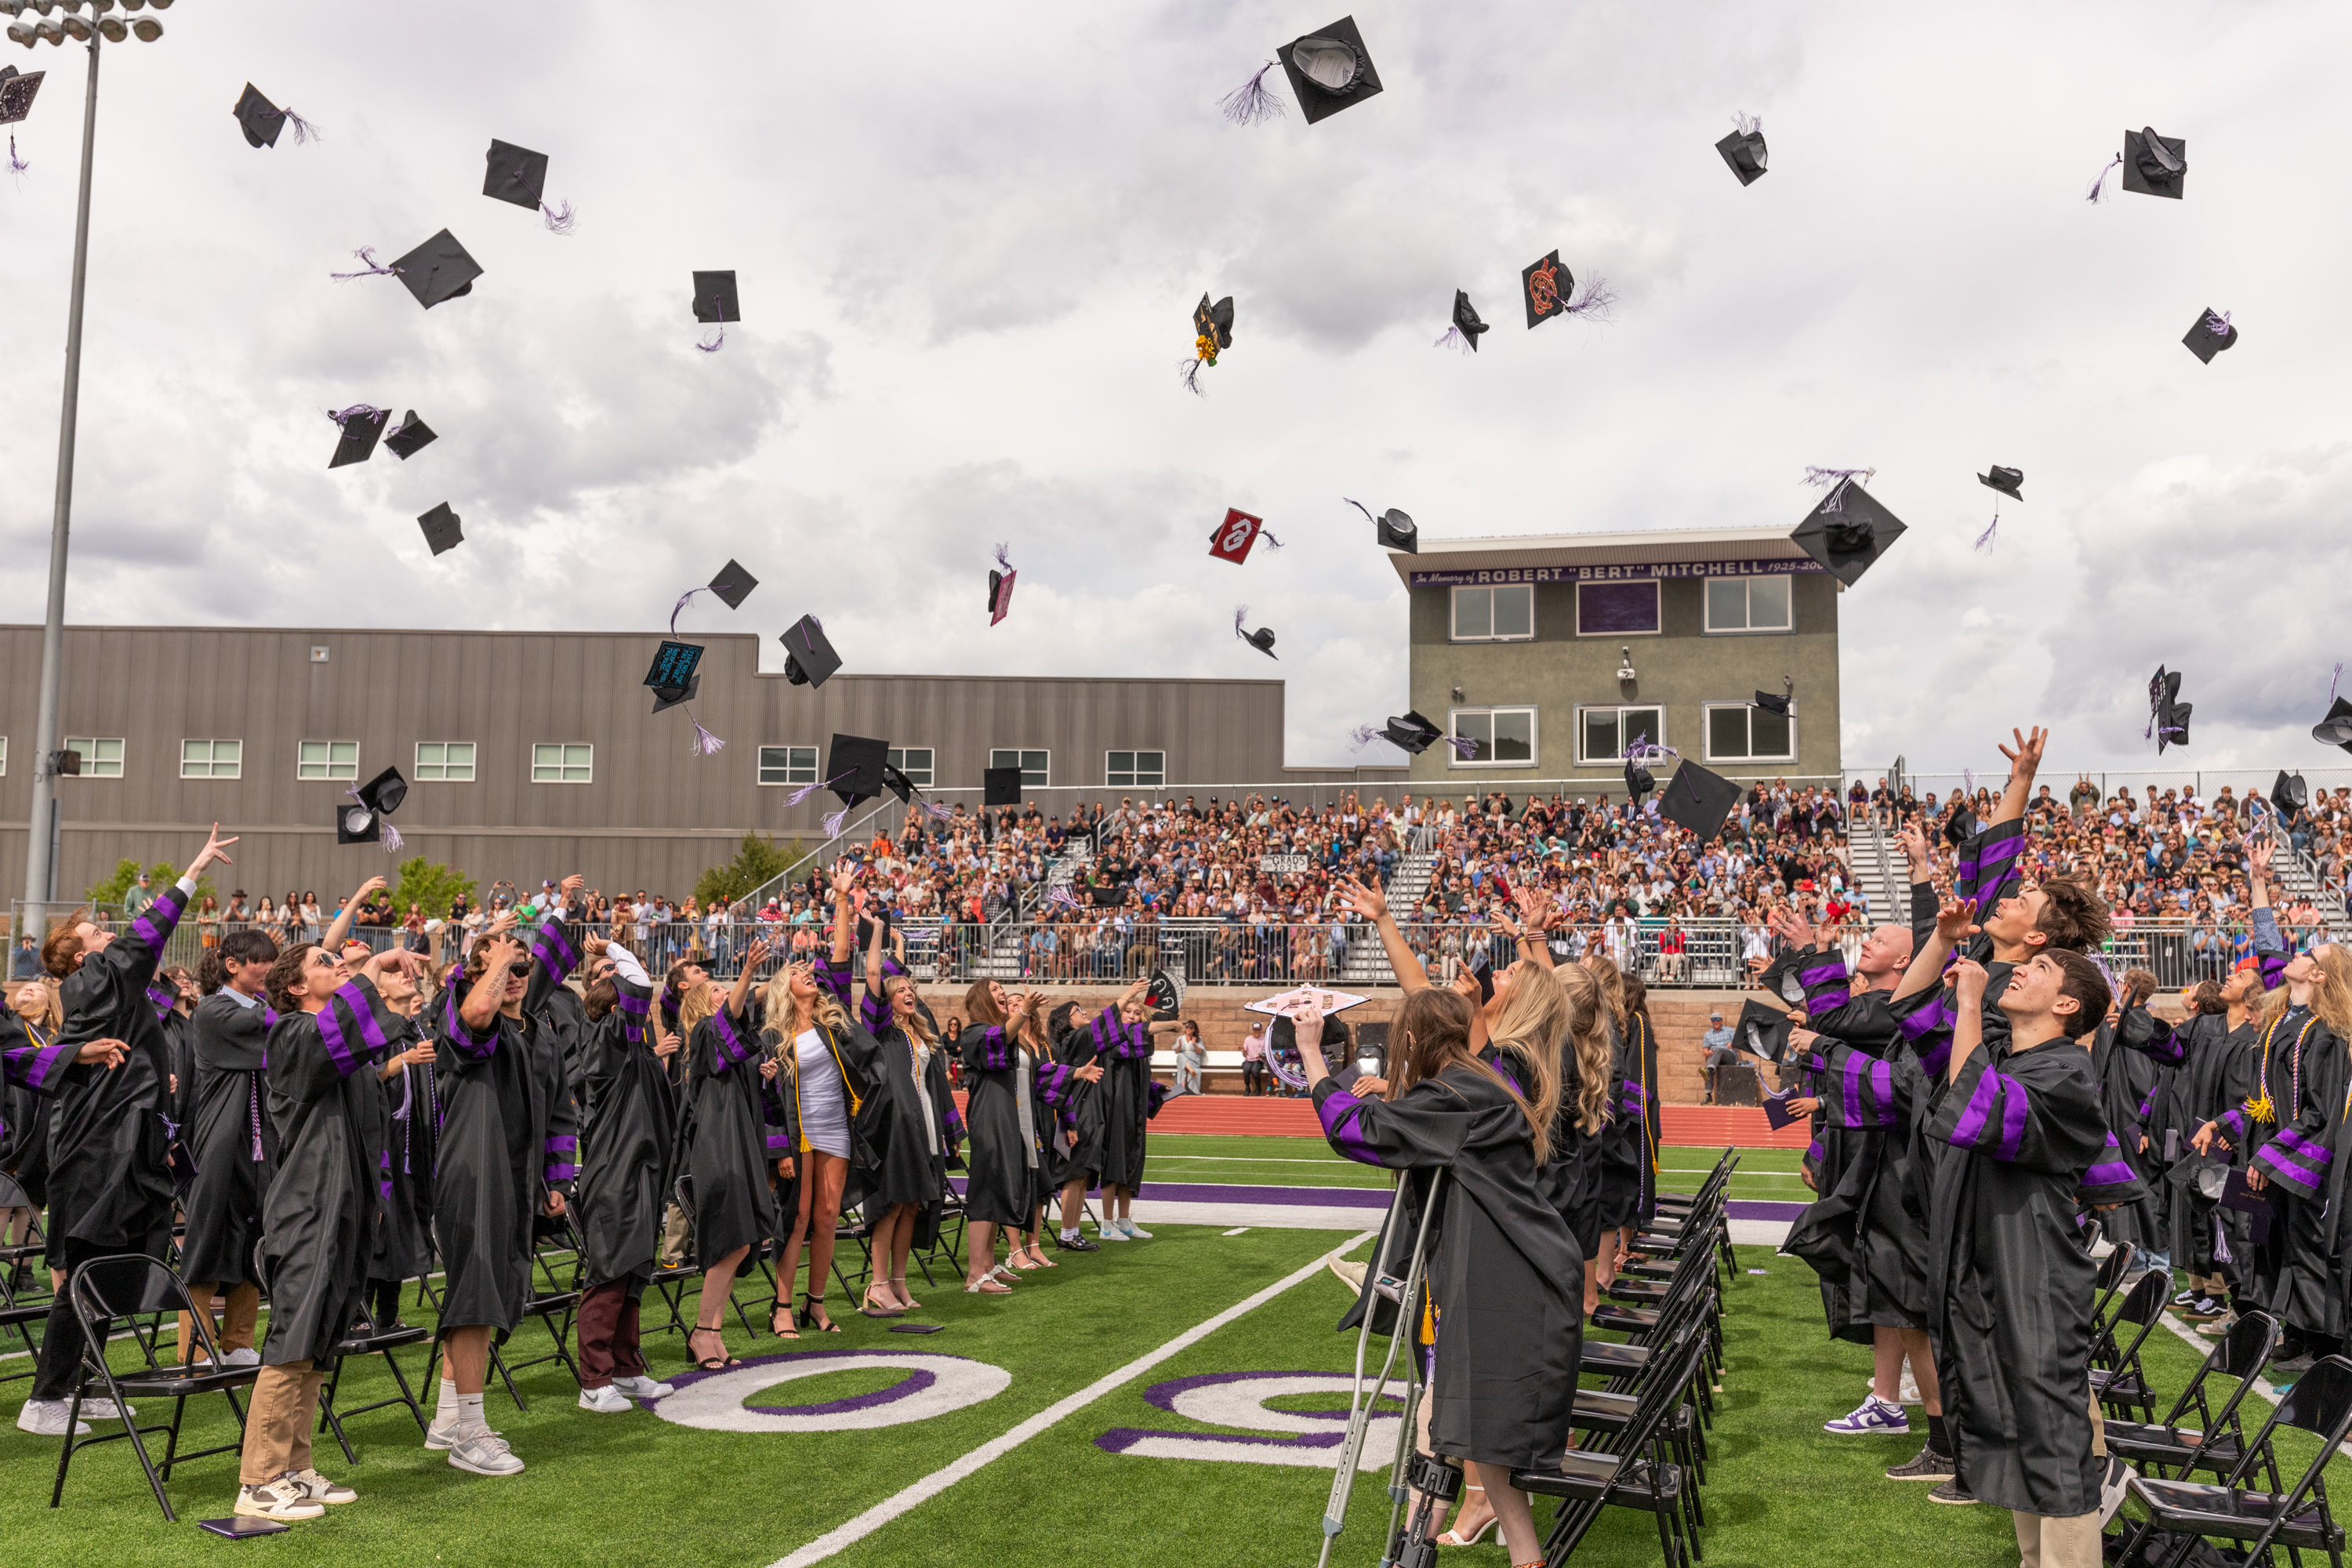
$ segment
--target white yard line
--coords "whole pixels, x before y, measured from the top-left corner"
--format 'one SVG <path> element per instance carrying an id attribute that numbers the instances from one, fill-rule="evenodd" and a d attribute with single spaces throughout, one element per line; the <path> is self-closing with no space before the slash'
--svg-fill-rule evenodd
<path id="1" fill-rule="evenodd" d="M 1238 1236 L 1245 1233 L 1252 1227 L 1248 1226 L 1241 1226 L 1226 1230 L 1223 1234 L 1227 1237 Z"/>
<path id="2" fill-rule="evenodd" d="M 1378 1233 L 1368 1229 L 1356 1236 L 1348 1243 L 1181 1334 L 1157 1349 L 1070 1395 L 776 1562 L 770 1568 L 804 1568 L 830 1558 L 1091 1404 L 1109 1394 L 1214 1332 L 1321 1271 L 1334 1259 Z"/>

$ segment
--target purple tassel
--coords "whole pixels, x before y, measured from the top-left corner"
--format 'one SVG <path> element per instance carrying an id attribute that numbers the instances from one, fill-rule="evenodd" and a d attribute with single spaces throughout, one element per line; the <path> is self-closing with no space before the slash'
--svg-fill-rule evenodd
<path id="1" fill-rule="evenodd" d="M 1234 628 L 1237 636 L 1246 640 L 1245 619 L 1247 613 L 1246 605 L 1237 607 L 1234 616 Z"/>
<path id="2" fill-rule="evenodd" d="M 719 352 L 723 346 L 726 327 L 721 323 L 714 336 L 709 341 L 698 341 L 695 346 L 701 352 L 708 353 Z"/>
<path id="3" fill-rule="evenodd" d="M 921 808 L 929 819 L 935 821 L 945 821 L 952 818 L 953 813 L 950 807 L 926 798 L 921 801 Z"/>
<path id="4" fill-rule="evenodd" d="M 1181 378 L 1185 388 L 1197 395 L 1205 396 L 1205 391 L 1198 384 L 1198 374 L 1202 362 L 1196 358 L 1181 362 L 1180 368 Z"/>
<path id="5" fill-rule="evenodd" d="M 327 416 L 341 428 L 350 420 L 354 417 L 382 414 L 386 411 L 362 403 L 339 411 L 328 411 Z"/>
<path id="6" fill-rule="evenodd" d="M 384 267 L 376 264 L 372 247 L 362 247 L 352 254 L 363 263 L 363 270 L 346 273 L 331 273 L 330 277 L 336 280 L 343 280 L 370 276 L 392 276 L 401 274 L 405 269 L 396 267 Z"/>
<path id="7" fill-rule="evenodd" d="M 1451 735 L 1444 738 L 1456 752 L 1458 760 L 1466 761 L 1475 759 L 1478 750 L 1479 743 L 1475 738 L 1458 735 Z"/>
<path id="8" fill-rule="evenodd" d="M 382 842 L 383 850 L 388 854 L 397 853 L 404 847 L 404 841 L 397 829 L 388 820 L 382 823 Z"/>
<path id="9" fill-rule="evenodd" d="M 1735 125 L 1743 137 L 1753 137 L 1761 134 L 1761 121 L 1759 116 L 1754 116 L 1742 112 L 1735 112 Z"/>
<path id="10" fill-rule="evenodd" d="M 1281 542 L 1268 531 L 1261 528 L 1258 537 L 1259 542 L 1268 549 L 1282 549 Z"/>
<path id="11" fill-rule="evenodd" d="M 1979 535 L 1974 543 L 1974 549 L 1980 552 L 1990 552 L 1993 542 L 1998 525 L 1998 513 L 1997 509 L 1992 522 Z"/>
<path id="12" fill-rule="evenodd" d="M 290 107 L 279 111 L 281 120 L 293 130 L 296 145 L 301 145 L 315 141 L 323 141 L 323 136 L 315 124 L 307 121 L 292 110 Z"/>
<path id="13" fill-rule="evenodd" d="M 1050 904 L 1072 910 L 1079 910 L 1082 906 L 1066 884 L 1056 884 L 1049 890 L 1048 900 Z"/>
<path id="14" fill-rule="evenodd" d="M 1374 521 L 1377 527 L 1377 521 L 1363 504 L 1349 498 L 1343 498 L 1344 502 L 1355 507 L 1366 517 L 1367 521 Z"/>
<path id="15" fill-rule="evenodd" d="M 2217 314 L 2208 310 L 2203 324 L 2210 334 L 2218 338 L 2229 338 L 2234 330 L 2231 322 L 2231 312 L 2226 311 Z"/>
<path id="16" fill-rule="evenodd" d="M 2093 183 L 2086 200 L 2095 205 L 2100 203 L 2104 197 L 2104 189 L 2109 174 L 2123 163 L 2122 155 L 2118 153 L 2111 163 L 2104 167 Z"/>
<path id="17" fill-rule="evenodd" d="M 1270 60 L 1244 86 L 1228 94 L 1218 102 L 1221 114 L 1228 122 L 1240 126 L 1249 126 L 1282 117 L 1286 111 L 1281 100 L 1264 85 L 1264 79 L 1277 63 Z"/>
<path id="18" fill-rule="evenodd" d="M 821 788 L 826 788 L 845 778 L 848 777 L 853 770 L 846 770 L 843 773 L 831 779 L 819 780 L 799 787 L 785 798 L 786 806 L 797 805 Z"/>
<path id="19" fill-rule="evenodd" d="M 1963 773 L 1964 787 L 1964 794 L 1973 795 L 1975 789 L 1972 770 L 1964 767 Z"/>
<path id="20" fill-rule="evenodd" d="M 12 132 L 9 141 L 9 161 L 8 169 L 12 176 L 19 176 L 29 172 L 30 165 L 20 158 L 17 153 L 15 135 Z"/>
<path id="21" fill-rule="evenodd" d="M 567 201 L 553 208 L 541 205 L 544 226 L 549 231 L 558 235 L 569 237 L 574 233 L 576 219 L 572 205 Z"/>
<path id="22" fill-rule="evenodd" d="M 1466 354 L 1474 352 L 1472 345 L 1460 331 L 1458 326 L 1449 328 L 1446 333 L 1433 342 L 1433 348 L 1454 346 L 1460 353 Z"/>
<path id="23" fill-rule="evenodd" d="M 726 742 L 709 731 L 696 720 L 693 723 L 694 735 L 693 754 L 698 757 L 713 755 L 724 748 Z"/>
<path id="24" fill-rule="evenodd" d="M 997 542 L 994 548 L 994 558 L 1001 570 L 1009 573 L 1013 570 L 1009 558 L 1009 542 Z"/>
<path id="25" fill-rule="evenodd" d="M 830 814 L 822 819 L 822 828 L 828 838 L 838 837 L 843 831 L 851 807 L 845 806 Z"/>
<path id="26" fill-rule="evenodd" d="M 1865 483 L 1874 477 L 1875 469 L 1824 468 L 1808 466 L 1803 482 L 1811 487 L 1832 486 L 1830 495 L 1819 510 L 1824 512 L 1837 512 L 1842 510 L 1842 492 L 1845 481 L 1857 479 Z"/>
<path id="27" fill-rule="evenodd" d="M 2339 662 L 2335 665 L 2331 679 L 2329 700 L 2332 705 L 2336 699 L 2338 682 L 2345 666 Z"/>
<path id="28" fill-rule="evenodd" d="M 674 605 L 669 621 L 670 633 L 674 638 L 677 632 L 676 622 L 679 614 L 690 600 L 698 594 L 707 591 L 706 587 L 698 587 L 690 590 L 677 600 Z"/>
<path id="29" fill-rule="evenodd" d="M 1367 724 L 1357 727 L 1350 735 L 1353 749 L 1360 751 L 1372 741 L 1384 733 L 1384 726 L 1375 726 Z"/>
<path id="30" fill-rule="evenodd" d="M 1603 279 L 1595 279 L 1587 284 L 1581 299 L 1565 308 L 1561 314 L 1586 316 L 1593 320 L 1606 321 L 1610 320 L 1609 311 L 1618 299 Z"/>

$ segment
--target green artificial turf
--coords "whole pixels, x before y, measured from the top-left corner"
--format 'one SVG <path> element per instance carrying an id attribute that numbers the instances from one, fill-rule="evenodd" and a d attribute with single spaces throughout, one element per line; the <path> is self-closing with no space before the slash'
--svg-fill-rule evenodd
<path id="1" fill-rule="evenodd" d="M 1286 1137 L 1153 1133 L 1150 1142 L 1149 1176 L 1144 1195 L 1149 1198 L 1150 1182 L 1284 1186 L 1386 1187 L 1380 1173 L 1335 1154 L 1321 1140 Z M 1738 1199 L 1807 1203 L 1812 1195 L 1800 1175 L 1801 1152 L 1794 1150 L 1743 1149 L 1728 1195 Z M 1662 1184 L 1667 1190 L 1687 1190 L 1712 1169 L 1719 1149 L 1669 1146 L 1660 1152 Z"/>

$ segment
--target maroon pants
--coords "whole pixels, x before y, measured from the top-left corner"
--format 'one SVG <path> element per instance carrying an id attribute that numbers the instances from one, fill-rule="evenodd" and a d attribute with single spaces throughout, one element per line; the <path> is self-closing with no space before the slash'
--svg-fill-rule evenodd
<path id="1" fill-rule="evenodd" d="M 582 1387 L 589 1391 L 611 1384 L 617 1376 L 643 1376 L 647 1373 L 639 1344 L 639 1299 L 646 1281 L 633 1276 L 593 1285 L 584 1291 L 578 1312 L 577 1328 Z"/>

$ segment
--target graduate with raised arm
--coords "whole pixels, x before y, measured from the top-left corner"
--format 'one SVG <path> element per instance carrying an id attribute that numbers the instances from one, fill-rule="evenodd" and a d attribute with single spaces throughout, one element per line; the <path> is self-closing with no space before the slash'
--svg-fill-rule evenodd
<path id="1" fill-rule="evenodd" d="M 394 1051 L 376 1068 L 385 1149 L 380 1186 L 383 1214 L 374 1234 L 368 1268 L 368 1319 L 379 1334 L 401 1330 L 400 1300 L 404 1284 L 432 1268 L 433 1173 L 436 1160 L 437 1108 L 434 1068 L 439 1048 L 426 1013 L 427 998 L 420 987 L 404 995 L 387 994 L 386 1005 L 398 1025 L 386 1032 Z"/>
<path id="2" fill-rule="evenodd" d="M 190 1021 L 191 1072 L 183 1081 L 182 1144 L 195 1167 L 182 1199 L 184 1225 L 179 1266 L 194 1300 L 208 1309 L 216 1293 L 226 1298 L 226 1320 L 215 1321 L 214 1341 L 227 1365 L 253 1365 L 260 1360 L 254 1347 L 261 1286 L 254 1251 L 261 1233 L 262 1203 L 278 1150 L 278 1131 L 266 1111 L 265 1066 L 268 1028 L 274 1013 L 265 997 L 266 980 L 279 950 L 263 931 L 248 928 L 229 931 L 207 961 L 217 963 L 217 986 L 199 1003 Z M 179 1341 L 182 1362 L 194 1361 L 202 1347 L 187 1314 L 180 1314 Z"/>
<path id="3" fill-rule="evenodd" d="M 1930 1134 L 1951 1150 L 1937 1172 L 1931 1218 L 1931 1329 L 1960 1487 L 1976 1499 L 2011 1510 L 2023 1561 L 2055 1568 L 2098 1564 L 2103 1461 L 2096 1457 L 2088 1370 L 2096 1272 L 2078 1221 L 2077 1203 L 2086 1184 L 2117 1197 L 2137 1188 L 2128 1167 L 2116 1165 L 2089 1055 L 2080 1044 L 2105 1014 L 2111 997 L 2099 969 L 2080 952 L 2047 946 L 2009 964 L 1999 1004 L 2010 1026 L 2003 1039 L 1987 1040 L 1981 1020 L 1990 977 L 1986 967 L 1966 957 L 1955 961 L 1947 1089 L 1931 1119 Z M 1969 921 L 1969 905 L 1954 900 L 1939 914 L 1939 934 L 1956 937 Z"/>
<path id="4" fill-rule="evenodd" d="M 1041 1065 L 1038 1100 L 1053 1113 L 1053 1130 L 1045 1140 L 1049 1159 L 1045 1178 L 1048 1186 L 1059 1185 L 1060 1209 L 1056 1245 L 1062 1250 L 1090 1252 L 1099 1250 L 1099 1243 L 1086 1237 L 1078 1226 L 1087 1190 L 1103 1180 L 1107 1097 L 1101 1086 L 1107 1072 L 1094 1023 L 1115 1010 L 1116 1004 L 1107 1005 L 1095 1018 L 1076 1022 L 1076 1004 L 1063 1003 L 1048 1016 L 1046 1033 L 1051 1045 L 1051 1061 Z"/>
<path id="5" fill-rule="evenodd" d="M 440 1404 L 425 1440 L 427 1448 L 447 1450 L 452 1467 L 487 1477 L 520 1474 L 524 1463 L 486 1422 L 481 1405 L 492 1334 L 506 1335 L 520 1322 L 531 1286 L 537 1221 L 562 1215 L 577 1169 L 577 1143 L 559 1055 L 551 1062 L 539 1020 L 548 990 L 561 984 L 579 961 L 578 932 L 565 911 L 583 882 L 577 874 L 568 877 L 528 953 L 511 933 L 513 915 L 501 915 L 475 944 L 461 978 L 447 986 L 435 1019 L 442 1121 L 435 1183 L 435 1230 L 446 1275 L 440 1319 L 446 1327 Z"/>
<path id="6" fill-rule="evenodd" d="M 969 1231 L 966 1293 L 1007 1295 L 1018 1275 L 993 1258 L 997 1231 L 1017 1232 L 1030 1225 L 1050 1190 L 1045 1132 L 1046 1114 L 1039 1081 L 1055 1065 L 1032 1054 L 1027 1037 L 1031 1010 L 1043 1005 L 1030 993 L 1009 994 L 999 981 L 975 981 L 963 1005 L 968 1024 L 958 1044 L 968 1097 L 965 1114 L 971 1138 L 965 1205 Z M 1016 1235 L 1012 1244 L 1017 1258 L 1021 1245 Z"/>
<path id="7" fill-rule="evenodd" d="M 267 986 L 275 1016 L 267 1042 L 269 1114 L 280 1138 L 276 1170 L 264 1199 L 259 1264 L 270 1300 L 270 1320 L 244 1434 L 236 1513 L 281 1520 L 316 1517 L 328 1505 L 352 1501 L 357 1493 L 320 1475 L 310 1462 L 326 1363 L 364 1311 L 373 1231 L 380 1220 L 382 1173 L 387 1151 L 377 1068 L 403 1031 L 388 1002 L 413 995 L 423 956 L 396 948 L 368 957 L 359 967 L 327 948 L 305 942 L 287 950 L 268 969 Z"/>
<path id="8" fill-rule="evenodd" d="M 41 950 L 44 968 L 58 981 L 63 1023 L 42 1070 L 17 1081 L 50 1097 L 47 1242 L 50 1267 L 68 1272 L 91 1258 L 137 1252 L 161 1260 L 169 1255 L 175 1193 L 166 1159 L 173 1139 L 170 1047 L 148 993 L 166 943 L 203 874 L 236 839 L 221 837 L 216 826 L 179 880 L 118 933 L 77 912 L 52 925 Z M 69 1396 L 81 1370 L 85 1339 L 66 1289 L 59 1289 L 46 1321 L 37 1368 L 17 1426 L 38 1436 L 64 1436 Z M 120 1041 L 128 1048 L 112 1068 L 81 1059 L 82 1046 Z M 108 1401 L 83 1401 L 82 1415 L 96 1419 L 118 1418 Z"/>
<path id="9" fill-rule="evenodd" d="M 885 946 L 886 927 L 877 921 L 866 959 L 866 984 L 860 1005 L 865 1029 L 877 1041 L 881 1053 L 876 1122 L 878 1164 L 869 1182 L 869 1201 L 883 1211 L 872 1237 L 873 1276 L 860 1310 L 868 1316 L 897 1316 L 919 1305 L 906 1288 L 906 1265 L 919 1227 L 934 1235 L 946 1193 L 946 1166 L 961 1142 L 962 1125 L 954 1107 L 946 1073 L 946 1056 L 911 974 L 889 962 Z"/>
<path id="10" fill-rule="evenodd" d="M 764 937 L 751 946 L 730 988 L 720 994 L 714 981 L 681 993 L 677 1018 L 684 1034 L 694 1135 L 680 1157 L 693 1199 L 696 1264 L 705 1271 L 696 1325 L 688 1336 L 688 1350 L 701 1371 L 717 1371 L 738 1363 L 725 1346 L 721 1324 L 736 1279 L 754 1245 L 783 1234 L 770 1181 L 772 1162 L 793 1158 L 792 1150 L 771 1151 L 768 1098 L 780 1069 L 774 1056 L 762 1048 L 753 990 L 758 969 L 772 953 Z M 783 1337 L 798 1337 L 780 1317 L 789 1302 L 790 1279 L 781 1277 L 771 1331 Z"/>
<path id="11" fill-rule="evenodd" d="M 1151 1234 L 1134 1225 L 1130 1207 L 1141 1184 L 1148 1144 L 1147 1123 L 1167 1091 L 1152 1079 L 1150 1068 L 1154 1037 L 1173 1034 L 1181 1027 L 1180 1020 L 1151 1022 L 1148 980 L 1139 979 L 1114 1005 L 1097 1015 L 1091 1028 L 1097 1061 L 1107 1068 L 1101 1087 L 1105 1126 L 1102 1182 L 1104 1206 L 1097 1233 L 1106 1239 L 1149 1240 Z"/>

